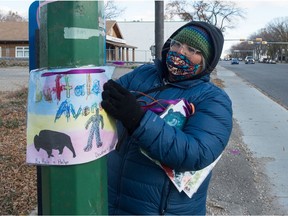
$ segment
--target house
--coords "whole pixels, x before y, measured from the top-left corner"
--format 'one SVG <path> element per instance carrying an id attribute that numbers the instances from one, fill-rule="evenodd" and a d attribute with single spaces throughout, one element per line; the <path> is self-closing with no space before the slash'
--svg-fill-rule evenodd
<path id="1" fill-rule="evenodd" d="M 26 22 L 0 22 L 0 58 L 6 57 L 7 58 L 28 58 L 29 56 L 29 49 L 28 28 L 28 23 Z"/>
<path id="2" fill-rule="evenodd" d="M 116 21 L 114 20 L 107 20 L 106 23 L 106 60 L 109 61 L 117 60 L 130 62 L 129 61 L 135 62 L 135 50 L 137 47 L 129 45 L 127 45 L 125 40 L 124 39 L 119 27 Z"/>
<path id="3" fill-rule="evenodd" d="M 29 47 L 28 26 L 28 22 L 0 22 L 0 58 L 29 58 Z M 106 61 L 135 61 L 135 50 L 137 47 L 129 45 L 125 41 L 122 34 L 116 21 L 108 20 L 106 23 Z"/>

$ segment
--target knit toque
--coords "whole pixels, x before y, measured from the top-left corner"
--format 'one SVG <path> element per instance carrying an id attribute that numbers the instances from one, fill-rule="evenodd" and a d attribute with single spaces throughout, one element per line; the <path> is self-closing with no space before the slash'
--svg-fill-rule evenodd
<path id="1" fill-rule="evenodd" d="M 210 36 L 203 28 L 196 26 L 188 26 L 183 28 L 180 32 L 173 37 L 173 39 L 182 43 L 184 43 L 198 50 L 200 50 L 207 64 L 210 64 L 213 58 L 213 52 L 212 41 Z"/>

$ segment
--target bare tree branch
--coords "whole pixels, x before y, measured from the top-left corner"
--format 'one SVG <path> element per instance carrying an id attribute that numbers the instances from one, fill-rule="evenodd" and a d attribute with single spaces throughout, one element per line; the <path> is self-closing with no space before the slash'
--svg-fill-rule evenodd
<path id="1" fill-rule="evenodd" d="M 178 16 L 185 21 L 188 20 L 193 20 L 193 16 L 191 16 L 191 14 L 184 9 L 187 7 L 187 4 L 185 0 L 180 0 L 178 1 L 173 1 L 167 4 L 166 5 L 165 9 L 167 12 L 167 10 L 171 11 L 169 13 L 165 13 L 165 19 L 167 20 L 171 20 L 176 16 Z"/>
<path id="2" fill-rule="evenodd" d="M 178 17 L 185 21 L 190 21 L 195 20 L 204 21 L 214 25 L 220 28 L 224 32 L 226 29 L 234 27 L 239 18 L 244 18 L 245 11 L 241 8 L 237 6 L 235 2 L 216 0 L 208 1 L 210 0 L 204 0 L 191 2 L 187 0 L 171 0 L 166 6 L 166 19 L 173 19 L 174 17 Z"/>
<path id="3" fill-rule="evenodd" d="M 261 29 L 256 32 L 251 34 L 248 39 L 252 41 L 256 39 L 257 38 L 262 38 L 262 41 L 275 42 L 284 42 L 288 41 L 288 17 L 283 17 L 279 18 L 276 18 L 269 22 L 266 26 L 266 28 Z M 230 52 L 233 53 L 233 50 L 240 50 L 255 49 L 257 54 L 258 52 L 259 56 L 263 56 L 262 55 L 269 57 L 267 58 L 276 59 L 281 59 L 282 52 L 284 49 L 285 54 L 283 55 L 287 56 L 288 54 L 288 46 L 283 44 L 270 44 L 264 45 L 260 43 L 255 46 L 255 44 L 247 44 L 247 42 L 243 42 L 235 45 L 231 47 Z"/>
<path id="4" fill-rule="evenodd" d="M 114 19 L 122 15 L 124 12 L 126 8 L 120 8 L 116 5 L 114 0 L 107 0 L 109 1 L 105 1 L 104 8 L 106 20 L 107 19 L 109 20 Z"/>
<path id="5" fill-rule="evenodd" d="M 21 16 L 16 12 L 10 11 L 7 13 L 6 13 L 2 11 L 0 11 L 0 22 L 14 21 L 18 22 L 22 22 L 27 21 L 27 19 Z"/>

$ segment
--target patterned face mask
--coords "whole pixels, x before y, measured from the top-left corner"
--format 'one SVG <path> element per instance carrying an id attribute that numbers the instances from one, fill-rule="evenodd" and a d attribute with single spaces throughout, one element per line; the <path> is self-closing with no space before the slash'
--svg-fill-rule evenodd
<path id="1" fill-rule="evenodd" d="M 185 80 L 190 78 L 194 76 L 199 67 L 203 65 L 192 63 L 185 55 L 177 53 L 178 52 L 173 51 L 169 51 L 167 55 L 166 62 L 169 72 L 169 78 L 168 76 L 170 82 L 176 81 Z"/>

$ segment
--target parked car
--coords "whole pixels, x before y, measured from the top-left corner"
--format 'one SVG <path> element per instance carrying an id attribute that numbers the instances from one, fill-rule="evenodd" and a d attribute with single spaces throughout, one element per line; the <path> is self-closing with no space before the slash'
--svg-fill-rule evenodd
<path id="1" fill-rule="evenodd" d="M 251 56 L 246 56 L 245 59 L 245 64 L 255 64 L 255 59 Z"/>
<path id="2" fill-rule="evenodd" d="M 231 64 L 239 64 L 239 62 L 237 58 L 232 58 L 231 60 Z"/>
<path id="3" fill-rule="evenodd" d="M 269 58 L 261 57 L 258 62 L 261 63 L 267 63 L 268 59 Z"/>
<path id="4" fill-rule="evenodd" d="M 271 59 L 267 62 L 270 64 L 276 64 L 276 61 Z"/>

